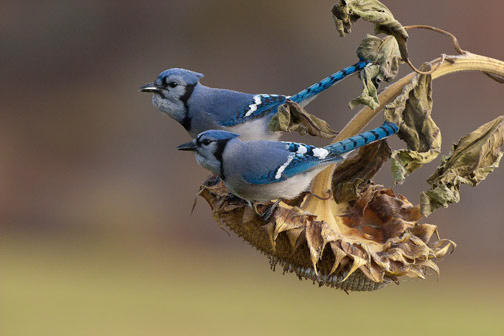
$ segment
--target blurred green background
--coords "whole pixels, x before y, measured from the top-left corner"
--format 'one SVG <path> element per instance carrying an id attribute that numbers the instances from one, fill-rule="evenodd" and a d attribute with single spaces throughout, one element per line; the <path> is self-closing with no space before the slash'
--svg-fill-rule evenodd
<path id="1" fill-rule="evenodd" d="M 139 86 L 154 79 L 163 68 L 184 67 L 205 73 L 204 84 L 246 91 L 291 94 L 355 61 L 355 48 L 372 26 L 363 22 L 355 25 L 353 34 L 343 40 L 337 36 L 329 11 L 334 1 L 242 1 L 230 0 L 142 1 L 8 1 L 3 1 L 0 12 L 1 60 L 0 188 L 0 335 L 232 335 L 342 333 L 384 335 L 397 334 L 504 335 L 503 307 L 504 169 L 498 170 L 476 189 L 463 188 L 461 203 L 433 215 L 428 222 L 439 225 L 441 236 L 458 242 L 458 250 L 441 263 L 441 278 L 424 281 L 410 280 L 374 293 L 351 293 L 313 286 L 310 282 L 269 270 L 266 258 L 236 236 L 228 236 L 216 226 L 206 204 L 201 200 L 194 215 L 189 214 L 196 191 L 208 172 L 196 166 L 193 156 L 175 151 L 175 146 L 189 139 L 182 128 L 152 108 L 149 97 L 137 92 Z M 501 29 L 504 2 L 493 0 L 477 3 L 466 0 L 408 2 L 384 1 L 403 24 L 430 24 L 456 33 L 464 49 L 497 58 L 504 59 Z M 502 113 L 502 87 L 479 73 L 462 73 L 434 82 L 434 117 L 443 131 L 444 152 L 461 136 Z M 359 93 L 360 84 L 355 76 L 320 96 L 308 109 L 339 129 L 353 116 L 346 103 Z M 409 50 L 416 65 L 453 50 L 448 39 L 428 32 L 411 32 Z M 405 185 L 395 188 L 416 203 L 427 179 L 437 162 L 412 175 Z M 385 169 L 377 178 L 379 183 L 390 184 L 390 174 Z M 307 143 L 322 144 L 318 139 L 304 138 Z"/>

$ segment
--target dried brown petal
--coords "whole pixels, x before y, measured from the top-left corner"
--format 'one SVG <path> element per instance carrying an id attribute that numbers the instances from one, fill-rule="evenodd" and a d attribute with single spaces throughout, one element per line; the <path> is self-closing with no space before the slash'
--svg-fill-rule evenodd
<path id="1" fill-rule="evenodd" d="M 292 251 L 295 251 L 300 246 L 301 242 L 300 237 L 306 237 L 303 235 L 304 236 L 300 235 L 306 230 L 303 226 L 302 228 L 292 229 L 286 232 Z"/>
<path id="2" fill-rule="evenodd" d="M 312 222 L 308 222 L 306 228 L 306 238 L 310 252 L 311 259 L 316 276 L 318 274 L 317 267 L 317 263 L 321 256 L 324 241 L 321 233 L 322 231 L 322 227 L 323 223 L 314 221 Z"/>
<path id="3" fill-rule="evenodd" d="M 342 261 L 347 255 L 343 250 L 339 247 L 337 242 L 334 241 L 330 243 L 331 248 L 334 255 L 334 262 L 332 267 L 328 275 L 332 275 L 337 270 L 340 265 Z"/>
<path id="4" fill-rule="evenodd" d="M 352 266 L 345 277 L 342 281 L 343 282 L 347 280 L 350 276 L 360 268 L 365 265 L 367 264 L 367 260 L 363 259 L 354 255 L 352 256 L 353 260 Z"/>
<path id="5" fill-rule="evenodd" d="M 420 225 L 416 225 L 412 231 L 414 235 L 415 235 L 421 239 L 425 242 L 429 242 L 431 238 L 434 233 L 437 232 L 437 228 L 435 225 L 427 224 L 418 224 Z"/>

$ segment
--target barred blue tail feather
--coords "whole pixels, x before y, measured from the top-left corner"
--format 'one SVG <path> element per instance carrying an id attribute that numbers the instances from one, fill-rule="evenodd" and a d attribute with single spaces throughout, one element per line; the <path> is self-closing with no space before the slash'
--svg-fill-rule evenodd
<path id="1" fill-rule="evenodd" d="M 352 74 L 361 70 L 369 64 L 369 61 L 361 60 L 355 64 L 333 74 L 323 79 L 319 82 L 314 84 L 309 87 L 290 97 L 289 99 L 297 103 L 301 103 L 305 101 L 309 100 L 338 82 L 344 79 Z"/>
<path id="2" fill-rule="evenodd" d="M 324 147 L 332 154 L 340 155 L 344 154 L 371 143 L 388 137 L 398 132 L 399 130 L 398 126 L 394 123 L 390 122 L 383 122 L 385 123 L 381 126 L 372 130 L 364 132 L 355 136 L 346 139 Z"/>

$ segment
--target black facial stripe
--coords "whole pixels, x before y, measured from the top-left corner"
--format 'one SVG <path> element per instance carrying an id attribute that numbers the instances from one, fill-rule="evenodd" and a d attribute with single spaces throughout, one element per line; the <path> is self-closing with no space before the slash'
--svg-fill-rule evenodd
<path id="1" fill-rule="evenodd" d="M 216 142 L 217 146 L 216 150 L 214 154 L 215 158 L 220 162 L 220 178 L 223 180 L 225 180 L 224 170 L 222 156 L 225 148 L 229 139 L 224 140 L 218 141 Z"/>
<path id="2" fill-rule="evenodd" d="M 191 127 L 191 123 L 192 121 L 190 116 L 189 115 L 189 110 L 188 101 L 194 91 L 195 85 L 186 85 L 184 95 L 180 97 L 180 99 L 183 103 L 185 108 L 185 115 L 182 121 L 181 120 L 181 125 L 188 131 L 190 131 Z"/>
<path id="3" fill-rule="evenodd" d="M 180 99 L 184 104 L 187 110 L 188 108 L 187 103 L 193 92 L 195 87 L 195 85 L 186 85 L 185 90 L 185 91 L 184 95 L 180 97 Z"/>
<path id="4" fill-rule="evenodd" d="M 188 115 L 188 113 L 187 112 L 181 122 L 181 125 L 188 131 L 190 131 L 191 127 L 191 119 Z"/>

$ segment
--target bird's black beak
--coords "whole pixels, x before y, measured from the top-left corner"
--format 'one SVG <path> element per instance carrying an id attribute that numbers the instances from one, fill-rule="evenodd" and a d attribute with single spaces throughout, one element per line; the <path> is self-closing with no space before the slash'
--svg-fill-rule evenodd
<path id="1" fill-rule="evenodd" d="M 182 144 L 178 146 L 177 147 L 178 150 L 187 151 L 196 151 L 197 147 L 193 140 L 190 142 L 189 142 Z"/>
<path id="2" fill-rule="evenodd" d="M 147 84 L 142 86 L 139 90 L 140 92 L 153 93 L 158 93 L 162 90 L 153 83 L 149 83 Z"/>

